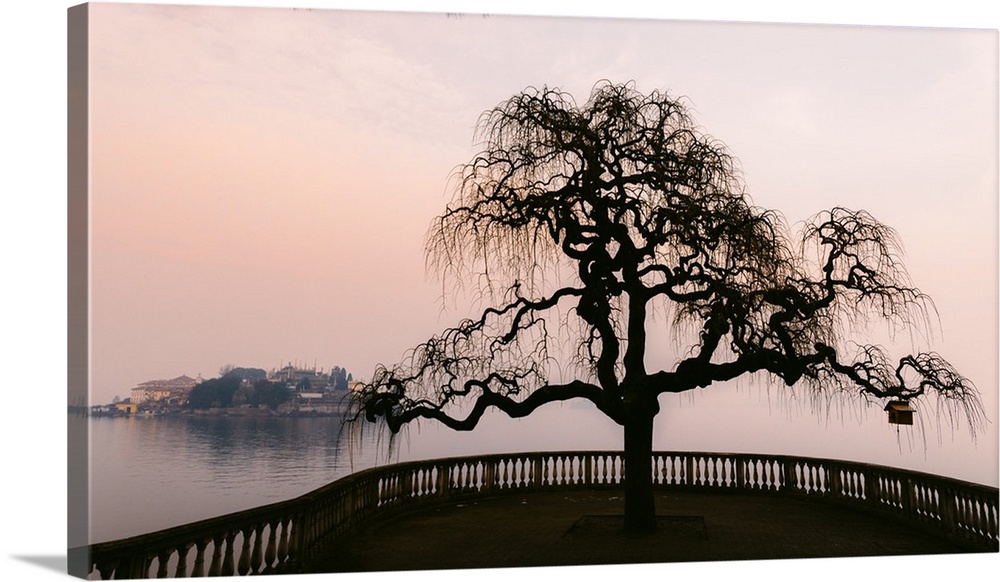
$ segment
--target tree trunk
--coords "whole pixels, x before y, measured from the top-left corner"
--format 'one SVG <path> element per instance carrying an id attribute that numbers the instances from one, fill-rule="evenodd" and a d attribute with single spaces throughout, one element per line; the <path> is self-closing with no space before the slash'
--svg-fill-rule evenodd
<path id="1" fill-rule="evenodd" d="M 625 510 L 624 529 L 626 533 L 638 534 L 654 532 L 656 528 L 656 521 L 652 474 L 652 452 L 653 420 L 656 412 L 647 409 L 629 415 L 624 426 L 624 452 Z"/>

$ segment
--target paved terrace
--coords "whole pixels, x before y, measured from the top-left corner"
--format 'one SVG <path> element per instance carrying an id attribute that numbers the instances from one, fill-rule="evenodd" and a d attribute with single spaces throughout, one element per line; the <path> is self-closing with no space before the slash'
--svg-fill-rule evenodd
<path id="1" fill-rule="evenodd" d="M 318 572 L 348 572 L 676 562 L 940 554 L 972 551 L 940 536 L 885 517 L 821 500 L 735 493 L 657 492 L 658 532 L 644 537 L 627 537 L 621 531 L 622 500 L 620 491 L 580 490 L 506 495 L 429 507 L 379 521 L 337 543 L 337 550 L 314 569 Z"/>

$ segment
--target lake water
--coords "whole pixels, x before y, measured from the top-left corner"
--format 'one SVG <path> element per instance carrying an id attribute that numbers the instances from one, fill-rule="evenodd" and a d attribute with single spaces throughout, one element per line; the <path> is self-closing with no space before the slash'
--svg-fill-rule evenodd
<path id="1" fill-rule="evenodd" d="M 371 435 L 351 452 L 340 435 L 341 424 L 338 418 L 168 416 L 121 418 L 83 418 L 70 416 L 70 423 L 90 423 L 90 539 L 92 543 L 137 535 L 299 496 L 358 470 L 387 462 L 385 443 Z M 661 398 L 661 411 L 655 429 L 654 448 L 672 450 L 782 454 L 852 460 L 927 472 L 997 486 L 997 444 L 994 432 L 974 443 L 961 431 L 953 435 L 924 435 L 888 426 L 879 409 L 856 420 L 815 414 L 807 408 L 775 407 L 776 401 L 738 392 L 721 390 L 700 398 Z M 529 417 L 515 421 L 498 414 L 487 415 L 472 433 L 456 433 L 433 423 L 410 427 L 390 461 L 400 461 L 477 454 L 548 450 L 621 450 L 622 430 L 589 405 L 565 404 L 542 407 Z"/>
<path id="2" fill-rule="evenodd" d="M 151 417 L 79 419 L 91 425 L 91 540 L 102 541 L 135 535 L 296 497 L 375 462 L 374 448 L 367 448 L 367 456 L 357 455 L 352 459 L 339 437 L 340 423 L 336 418 L 164 416 Z"/>

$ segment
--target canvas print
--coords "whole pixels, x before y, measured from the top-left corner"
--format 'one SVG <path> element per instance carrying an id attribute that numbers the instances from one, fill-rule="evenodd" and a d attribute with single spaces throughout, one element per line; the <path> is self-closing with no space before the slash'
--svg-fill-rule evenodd
<path id="1" fill-rule="evenodd" d="M 982 553 L 998 552 L 997 31 L 240 7 L 91 3 L 69 9 L 69 370 L 69 573 L 87 579 L 299 574 Z"/>

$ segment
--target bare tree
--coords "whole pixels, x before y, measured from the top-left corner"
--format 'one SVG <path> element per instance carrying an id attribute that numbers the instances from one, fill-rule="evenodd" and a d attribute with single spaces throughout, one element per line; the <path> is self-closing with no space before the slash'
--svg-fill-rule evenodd
<path id="1" fill-rule="evenodd" d="M 641 94 L 632 85 L 601 82 L 582 107 L 557 89 L 528 89 L 483 114 L 479 124 L 482 152 L 457 172 L 455 197 L 430 228 L 426 248 L 428 264 L 459 292 L 467 284 L 487 306 L 478 318 L 468 319 L 413 348 L 397 366 L 378 366 L 371 380 L 354 394 L 350 420 L 380 422 L 394 433 L 416 419 L 433 419 L 457 430 L 472 430 L 490 406 L 512 417 L 524 417 L 546 403 L 583 397 L 624 428 L 625 529 L 638 533 L 656 528 L 651 469 L 653 425 L 660 394 L 683 392 L 757 373 L 813 394 L 843 393 L 876 402 L 936 396 L 946 411 L 963 413 L 973 431 L 985 420 L 977 389 L 936 353 L 918 353 L 892 361 L 882 346 L 850 344 L 848 337 L 870 318 L 885 320 L 898 329 L 932 325 L 933 305 L 910 281 L 900 260 L 898 235 L 864 211 L 837 208 L 817 214 L 794 239 L 780 214 L 753 206 L 726 147 L 701 131 L 690 117 L 683 101 L 660 92 Z M 653 326 L 668 326 L 688 348 L 671 369 L 647 369 L 647 338 Z"/>

